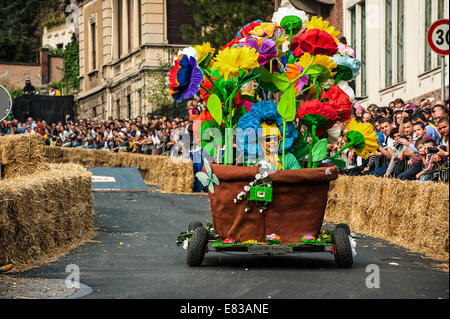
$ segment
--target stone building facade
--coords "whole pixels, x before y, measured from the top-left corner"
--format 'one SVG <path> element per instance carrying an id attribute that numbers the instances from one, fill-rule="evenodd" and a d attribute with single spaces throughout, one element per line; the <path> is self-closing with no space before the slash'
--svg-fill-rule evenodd
<path id="1" fill-rule="evenodd" d="M 157 106 L 149 103 L 144 94 L 146 86 L 152 85 L 147 76 L 147 71 L 159 68 L 161 64 L 171 62 L 178 50 L 188 46 L 182 40 L 179 28 L 182 24 L 192 24 L 192 12 L 189 7 L 184 4 L 183 0 L 87 0 L 79 2 L 80 91 L 78 98 L 80 106 L 78 112 L 78 118 L 94 117 L 105 119 L 110 116 L 123 119 L 146 115 L 154 110 Z"/>

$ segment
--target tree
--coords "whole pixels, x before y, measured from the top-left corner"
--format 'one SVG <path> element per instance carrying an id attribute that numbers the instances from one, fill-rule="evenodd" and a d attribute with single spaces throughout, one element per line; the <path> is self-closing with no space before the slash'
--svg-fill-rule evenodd
<path id="1" fill-rule="evenodd" d="M 270 21 L 272 15 L 274 11 L 274 0 L 249 1 L 235 0 L 184 0 L 184 2 L 192 8 L 195 25 L 182 25 L 181 28 L 183 38 L 190 43 L 200 43 L 206 41 L 210 42 L 212 46 L 218 48 L 224 45 L 233 39 L 241 27 L 255 20 Z"/>
<path id="2" fill-rule="evenodd" d="M 36 62 L 38 57 L 37 52 L 41 44 L 41 35 L 40 33 L 42 20 L 47 16 L 49 12 L 55 11 L 59 6 L 59 0 L 16 0 L 12 1 L 0 1 L 0 61 L 17 62 Z"/>
<path id="3" fill-rule="evenodd" d="M 66 47 L 62 54 L 63 62 L 63 78 L 62 80 L 63 90 L 65 94 L 72 94 L 78 92 L 79 88 L 79 43 L 75 35 L 76 34 L 72 34 L 72 41 Z"/>

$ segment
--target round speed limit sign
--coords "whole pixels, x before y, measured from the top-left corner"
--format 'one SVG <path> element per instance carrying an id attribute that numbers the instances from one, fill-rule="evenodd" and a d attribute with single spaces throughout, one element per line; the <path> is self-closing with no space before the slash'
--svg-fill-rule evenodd
<path id="1" fill-rule="evenodd" d="M 427 35 L 428 43 L 433 51 L 440 55 L 448 55 L 449 53 L 450 38 L 449 25 L 449 19 L 441 19 L 433 23 L 429 29 Z"/>

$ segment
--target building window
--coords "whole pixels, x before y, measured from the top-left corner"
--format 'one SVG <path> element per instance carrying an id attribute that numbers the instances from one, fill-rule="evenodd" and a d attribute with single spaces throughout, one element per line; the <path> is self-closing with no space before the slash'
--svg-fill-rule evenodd
<path id="1" fill-rule="evenodd" d="M 361 66 L 361 96 L 365 96 L 367 95 L 366 88 L 366 20 L 365 3 L 361 3 L 361 48 L 360 52 Z"/>
<path id="2" fill-rule="evenodd" d="M 404 0 L 397 0 L 397 82 L 402 82 L 404 79 Z"/>
<path id="3" fill-rule="evenodd" d="M 128 119 L 131 119 L 131 95 L 127 95 L 127 105 Z"/>
<path id="4" fill-rule="evenodd" d="M 427 33 L 431 25 L 432 13 L 432 1 L 430 0 L 425 0 L 425 25 L 424 40 L 425 46 L 424 44 L 425 49 L 424 56 L 424 71 L 427 71 L 431 69 L 431 50 L 428 44 L 427 39 Z"/>
<path id="5" fill-rule="evenodd" d="M 356 7 L 353 7 L 351 10 L 351 46 L 355 51 L 356 49 Z"/>
<path id="6" fill-rule="evenodd" d="M 91 26 L 91 44 L 92 46 L 91 55 L 92 65 L 91 63 L 92 70 L 95 70 L 96 68 L 96 25 L 95 23 L 91 23 L 90 28 Z"/>
<path id="7" fill-rule="evenodd" d="M 385 0 L 385 87 L 388 87 L 392 85 L 392 0 Z"/>

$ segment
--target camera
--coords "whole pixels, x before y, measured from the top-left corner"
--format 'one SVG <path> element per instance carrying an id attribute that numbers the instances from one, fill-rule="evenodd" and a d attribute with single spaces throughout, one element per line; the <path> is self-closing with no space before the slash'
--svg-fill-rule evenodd
<path id="1" fill-rule="evenodd" d="M 400 135 L 400 138 L 404 139 L 408 139 L 408 138 L 405 134 L 401 134 L 403 135 Z"/>
<path id="2" fill-rule="evenodd" d="M 405 110 L 406 113 L 411 116 L 412 115 L 414 114 L 415 110 L 413 109 L 409 109 Z"/>
<path id="3" fill-rule="evenodd" d="M 435 147 L 428 147 L 427 150 L 428 153 L 431 154 L 437 154 L 440 150 L 439 148 Z"/>

